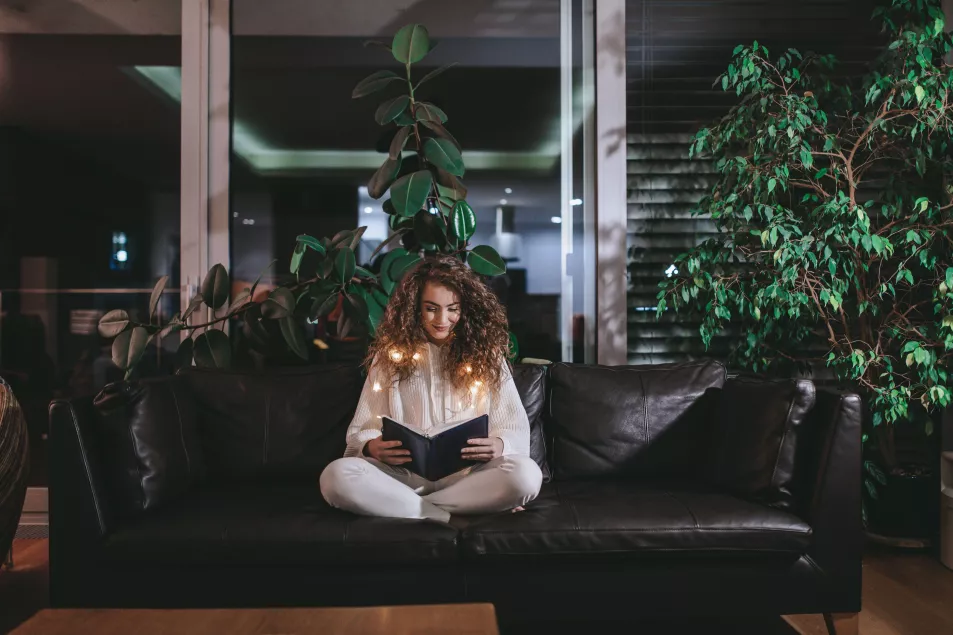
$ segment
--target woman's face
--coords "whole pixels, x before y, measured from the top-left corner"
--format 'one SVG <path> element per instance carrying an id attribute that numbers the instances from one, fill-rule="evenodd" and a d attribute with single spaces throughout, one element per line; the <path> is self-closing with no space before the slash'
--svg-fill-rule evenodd
<path id="1" fill-rule="evenodd" d="M 421 296 L 421 322 L 427 335 L 431 342 L 439 344 L 446 342 L 460 318 L 461 311 L 460 298 L 456 292 L 441 284 L 427 281 Z"/>

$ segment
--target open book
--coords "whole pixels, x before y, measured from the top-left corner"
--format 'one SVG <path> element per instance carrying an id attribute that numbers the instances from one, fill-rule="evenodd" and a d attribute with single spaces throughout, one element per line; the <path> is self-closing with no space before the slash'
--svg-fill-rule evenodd
<path id="1" fill-rule="evenodd" d="M 387 441 L 401 441 L 401 449 L 410 450 L 411 462 L 401 465 L 430 481 L 436 481 L 479 462 L 462 459 L 461 450 L 468 445 L 468 439 L 488 437 L 488 415 L 483 415 L 477 418 L 433 428 L 425 433 L 387 417 L 383 417 L 382 440 Z"/>

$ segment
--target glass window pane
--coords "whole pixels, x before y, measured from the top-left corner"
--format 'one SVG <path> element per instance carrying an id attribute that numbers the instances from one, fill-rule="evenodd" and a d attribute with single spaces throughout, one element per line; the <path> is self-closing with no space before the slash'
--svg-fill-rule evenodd
<path id="1" fill-rule="evenodd" d="M 46 408 L 52 398 L 94 394 L 107 382 L 122 374 L 111 362 L 110 344 L 95 329 L 99 316 L 113 308 L 134 309 L 145 319 L 150 289 L 161 275 L 171 275 L 170 289 L 159 310 L 167 318 L 178 306 L 180 106 L 178 100 L 178 80 L 181 63 L 180 6 L 178 0 L 48 0 L 0 10 L 0 325 L 0 373 L 12 385 L 27 414 L 34 454 L 32 484 L 45 484 Z M 151 349 L 141 372 L 155 372 L 166 365 L 169 356 Z"/>
<path id="2" fill-rule="evenodd" d="M 437 45 L 425 59 L 413 66 L 414 82 L 446 63 L 457 65 L 419 87 L 415 97 L 436 105 L 448 115 L 446 126 L 463 147 L 469 202 L 477 215 L 477 229 L 470 245 L 491 244 L 508 262 L 508 273 L 491 283 L 508 308 L 511 329 L 518 336 L 522 356 L 563 359 L 561 303 L 564 294 L 563 185 L 564 133 L 582 140 L 582 115 L 563 121 L 563 90 L 581 104 L 585 88 L 580 75 L 563 82 L 563 48 L 574 44 L 561 36 L 561 10 L 581 3 L 539 0 L 527 4 L 455 0 L 405 9 L 391 3 L 362 0 L 341 4 L 320 0 L 314 2 L 233 0 L 232 79 L 233 127 L 231 258 L 233 276 L 251 282 L 275 258 L 278 262 L 271 283 L 287 273 L 296 235 L 304 233 L 322 237 L 360 225 L 368 226 L 358 260 L 366 261 L 374 247 L 391 233 L 381 202 L 368 196 L 366 183 L 385 158 L 395 126 L 374 123 L 378 104 L 406 88 L 399 81 L 368 97 L 352 100 L 351 91 L 361 79 L 380 69 L 404 71 L 388 51 L 364 43 L 370 39 L 390 43 L 393 34 L 406 23 L 423 22 Z M 581 290 L 587 282 L 581 273 L 575 282 Z"/>

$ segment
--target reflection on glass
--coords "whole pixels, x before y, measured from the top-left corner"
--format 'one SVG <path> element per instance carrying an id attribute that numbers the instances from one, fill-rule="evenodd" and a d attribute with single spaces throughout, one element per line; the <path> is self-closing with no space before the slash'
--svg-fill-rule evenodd
<path id="1" fill-rule="evenodd" d="M 387 51 L 364 45 L 367 40 L 387 41 L 404 23 L 424 23 L 438 46 L 413 70 L 419 77 L 451 61 L 458 65 L 419 87 L 419 98 L 435 104 L 449 115 L 447 126 L 463 147 L 469 202 L 477 214 L 477 230 L 471 244 L 492 244 L 507 260 L 509 273 L 490 282 L 508 308 L 511 328 L 518 337 L 522 356 L 561 360 L 560 305 L 562 290 L 562 155 L 561 6 L 571 3 L 549 0 L 515 4 L 475 0 L 412 3 L 404 8 L 363 0 L 340 5 L 320 0 L 310 3 L 280 0 L 263 4 L 254 0 L 233 0 L 232 75 L 233 136 L 231 246 L 232 272 L 238 279 L 251 281 L 276 258 L 276 277 L 286 272 L 295 237 L 303 233 L 324 237 L 360 225 L 368 226 L 358 256 L 365 265 L 374 248 L 391 233 L 381 202 L 368 197 L 366 182 L 386 156 L 389 134 L 373 121 L 377 105 L 398 90 L 396 85 L 370 97 L 351 100 L 351 90 L 362 78 L 379 69 L 403 70 Z M 582 117 L 573 117 L 575 129 L 573 136 L 582 137 Z"/>
<path id="2" fill-rule="evenodd" d="M 16 10 L 0 11 L 0 348 L 0 373 L 12 386 L 24 408 L 31 433 L 32 466 L 31 485 L 45 484 L 47 407 L 51 398 L 92 395 L 116 376 L 108 345 L 96 332 L 97 317 L 112 308 L 145 307 L 155 279 L 168 273 L 170 290 L 179 287 L 180 103 L 147 77 L 152 70 L 177 78 L 181 64 L 181 8 L 179 0 L 160 3 L 120 0 L 92 3 L 66 0 L 21 3 Z M 161 352 L 155 349 L 152 370 L 159 372 Z M 115 293 L 127 289 L 146 289 L 140 293 Z"/>

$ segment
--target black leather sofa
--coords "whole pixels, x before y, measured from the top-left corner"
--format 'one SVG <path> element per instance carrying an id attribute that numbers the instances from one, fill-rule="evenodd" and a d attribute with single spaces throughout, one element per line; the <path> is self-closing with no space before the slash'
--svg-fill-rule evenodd
<path id="1" fill-rule="evenodd" d="M 359 605 L 492 601 L 503 624 L 535 619 L 600 621 L 650 617 L 859 612 L 861 592 L 860 450 L 861 405 L 857 396 L 817 391 L 810 382 L 727 377 L 724 367 L 714 362 L 643 367 L 517 366 L 514 375 L 532 425 L 532 454 L 546 477 L 540 496 L 524 512 L 475 518 L 463 532 L 438 522 L 356 517 L 326 506 L 316 486 L 321 469 L 344 451 L 344 435 L 363 383 L 358 368 L 331 366 L 247 374 L 192 369 L 170 378 L 109 386 L 96 400 L 56 401 L 51 405 L 51 598 L 54 606 L 183 607 Z"/>

